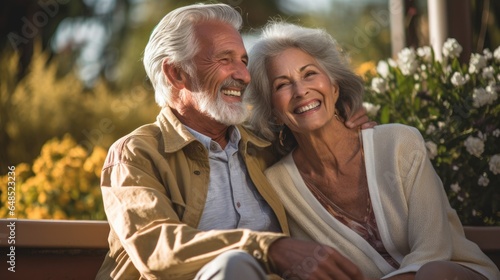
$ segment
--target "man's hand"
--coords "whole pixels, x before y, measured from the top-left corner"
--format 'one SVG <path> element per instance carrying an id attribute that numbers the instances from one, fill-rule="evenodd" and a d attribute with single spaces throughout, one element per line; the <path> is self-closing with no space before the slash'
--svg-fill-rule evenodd
<path id="1" fill-rule="evenodd" d="M 313 242 L 299 240 L 291 238 L 282 238 L 270 244 L 268 256 L 275 269 L 275 273 L 285 279 L 293 278 L 294 279 L 335 279 L 342 280 L 344 279 L 361 280 L 365 279 L 360 269 L 353 263 L 334 249 L 328 246 Z"/>
<path id="2" fill-rule="evenodd" d="M 353 116 L 346 121 L 345 124 L 348 128 L 355 128 L 361 125 L 361 129 L 373 128 L 373 127 L 378 124 L 376 122 L 372 121 L 368 118 L 366 109 L 362 106 L 360 109 L 355 112 Z"/>

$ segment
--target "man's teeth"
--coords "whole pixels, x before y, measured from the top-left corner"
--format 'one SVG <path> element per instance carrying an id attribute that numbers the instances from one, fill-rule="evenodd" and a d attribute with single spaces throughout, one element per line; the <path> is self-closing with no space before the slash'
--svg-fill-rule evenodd
<path id="1" fill-rule="evenodd" d="M 237 96 L 237 97 L 241 96 L 241 91 L 231 90 L 222 90 L 222 92 L 224 95 L 233 96 Z"/>
<path id="2" fill-rule="evenodd" d="M 318 101 L 311 103 L 305 106 L 300 107 L 295 110 L 295 112 L 300 114 L 315 108 L 319 106 L 320 104 L 320 102 Z"/>

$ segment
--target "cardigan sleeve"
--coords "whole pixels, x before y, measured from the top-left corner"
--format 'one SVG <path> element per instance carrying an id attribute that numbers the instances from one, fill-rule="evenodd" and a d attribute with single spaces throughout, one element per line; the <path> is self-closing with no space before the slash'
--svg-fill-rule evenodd
<path id="1" fill-rule="evenodd" d="M 459 219 L 455 211 L 450 205 L 441 181 L 427 155 L 423 138 L 416 128 L 403 129 L 401 137 L 405 144 L 399 147 L 398 156 L 399 171 L 404 175 L 401 181 L 407 201 L 408 211 L 408 244 L 410 252 L 404 256 L 400 269 L 385 277 L 409 271 L 415 271 L 428 261 L 443 260 L 450 260 L 465 266 L 478 272 L 490 279 L 500 279 L 497 268 L 479 248 L 476 244 L 466 239 Z"/>

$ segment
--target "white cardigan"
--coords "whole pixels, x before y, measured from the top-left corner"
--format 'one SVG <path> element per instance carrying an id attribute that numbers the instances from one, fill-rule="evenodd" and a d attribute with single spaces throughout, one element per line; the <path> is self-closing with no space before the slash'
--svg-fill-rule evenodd
<path id="1" fill-rule="evenodd" d="M 420 133 L 415 128 L 399 124 L 377 125 L 376 127 L 362 131 L 367 176 L 371 201 L 382 241 L 388 253 L 400 264 L 400 268 L 396 270 L 367 242 L 360 236 L 330 215 L 307 188 L 290 153 L 280 161 L 266 170 L 266 175 L 282 200 L 287 212 L 292 237 L 317 241 L 335 248 L 343 253 L 359 266 L 368 277 L 387 277 L 408 272 L 415 272 L 425 263 L 435 260 L 450 260 L 473 269 L 490 279 L 500 279 L 500 272 L 493 262 L 483 253 L 477 245 L 465 238 L 462 226 L 455 211 L 451 208 L 441 182 L 427 156 L 424 142 Z"/>

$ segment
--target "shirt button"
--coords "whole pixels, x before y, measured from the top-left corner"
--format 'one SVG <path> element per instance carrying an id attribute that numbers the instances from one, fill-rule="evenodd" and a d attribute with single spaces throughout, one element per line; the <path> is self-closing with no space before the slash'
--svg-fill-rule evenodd
<path id="1" fill-rule="evenodd" d="M 262 257 L 262 252 L 259 250 L 254 250 L 253 253 L 253 255 L 256 259 L 261 260 L 263 256 Z"/>
<path id="2" fill-rule="evenodd" d="M 237 202 L 237 207 L 240 208 L 241 206 L 240 202 Z"/>
<path id="3" fill-rule="evenodd" d="M 194 173 L 196 175 L 200 175 L 201 173 L 199 170 L 195 170 Z"/>

